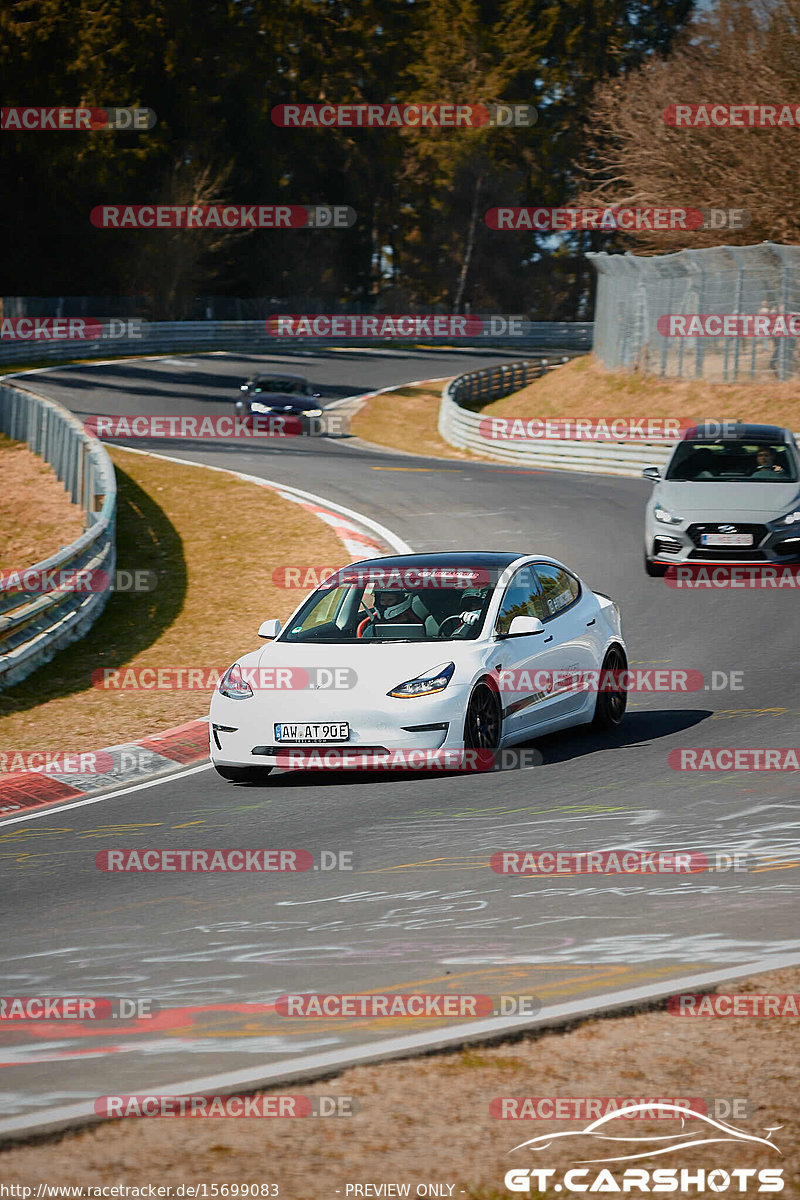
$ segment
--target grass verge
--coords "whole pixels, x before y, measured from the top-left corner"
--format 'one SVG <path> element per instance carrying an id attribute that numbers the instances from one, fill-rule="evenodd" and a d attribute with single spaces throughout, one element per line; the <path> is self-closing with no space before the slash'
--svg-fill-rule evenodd
<path id="1" fill-rule="evenodd" d="M 7 571 L 32 566 L 77 539 L 85 531 L 82 508 L 74 504 L 51 466 L 30 450 L 24 442 L 15 441 L 0 434 L 0 476 L 3 486 L 0 492 L 0 569 Z"/>
<path id="2" fill-rule="evenodd" d="M 737 419 L 783 425 L 800 431 L 800 390 L 796 381 L 766 386 L 756 383 L 722 384 L 607 371 L 591 355 L 576 358 L 512 395 L 486 405 L 481 412 L 492 416 L 529 418 L 632 418 Z M 490 457 L 450 447 L 438 434 L 438 417 L 443 383 L 425 383 L 417 387 L 403 387 L 369 399 L 351 421 L 352 434 L 382 446 L 403 451 L 455 459 L 478 459 Z"/>
<path id="3" fill-rule="evenodd" d="M 309 512 L 268 490 L 217 472 L 171 463 L 115 448 L 109 451 L 116 467 L 119 496 L 117 531 L 118 569 L 156 571 L 159 585 L 150 593 L 114 593 L 91 631 L 21 683 L 0 693 L 0 744 L 16 751 L 80 751 L 110 745 L 177 725 L 207 712 L 208 691 L 102 690 L 92 685 L 92 673 L 99 668 L 196 668 L 225 670 L 238 655 L 259 645 L 255 632 L 262 620 L 273 615 L 285 620 L 302 596 L 300 591 L 279 587 L 272 573 L 289 563 L 340 566 L 349 559 L 335 532 Z"/>

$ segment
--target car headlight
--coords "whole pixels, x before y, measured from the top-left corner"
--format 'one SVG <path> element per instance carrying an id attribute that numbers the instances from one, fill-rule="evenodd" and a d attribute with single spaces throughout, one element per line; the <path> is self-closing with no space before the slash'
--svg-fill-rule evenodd
<path id="1" fill-rule="evenodd" d="M 305 410 L 304 415 L 308 417 L 318 417 L 323 414 L 323 410 L 320 408 L 316 408 Z"/>
<path id="2" fill-rule="evenodd" d="M 656 520 L 662 523 L 670 525 L 678 525 L 682 523 L 682 518 L 674 515 L 659 505 L 655 505 L 654 516 Z"/>
<path id="3" fill-rule="evenodd" d="M 430 695 L 443 691 L 447 686 L 454 672 L 455 665 L 452 661 L 438 666 L 427 672 L 398 685 L 387 693 L 388 696 L 399 698 L 411 698 Z"/>
<path id="4" fill-rule="evenodd" d="M 773 524 L 784 527 L 793 525 L 800 522 L 800 510 L 794 510 L 776 519 Z"/>
<path id="5" fill-rule="evenodd" d="M 271 413 L 272 409 L 268 406 L 260 402 L 251 401 L 250 406 L 252 412 L 267 414 Z"/>
<path id="6" fill-rule="evenodd" d="M 235 662 L 220 680 L 218 686 L 219 693 L 229 698 L 238 699 L 252 698 L 253 694 L 252 688 L 246 679 L 240 665 Z"/>

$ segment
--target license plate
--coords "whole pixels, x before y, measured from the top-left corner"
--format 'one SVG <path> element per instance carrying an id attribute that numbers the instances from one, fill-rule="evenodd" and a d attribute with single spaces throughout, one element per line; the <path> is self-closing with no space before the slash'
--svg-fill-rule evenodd
<path id="1" fill-rule="evenodd" d="M 346 742 L 349 738 L 349 722 L 335 722 L 333 723 L 274 723 L 275 742 L 297 744 Z"/>
<path id="2" fill-rule="evenodd" d="M 706 546 L 753 546 L 753 535 L 748 533 L 722 534 L 717 534 L 701 534 L 701 545 Z"/>

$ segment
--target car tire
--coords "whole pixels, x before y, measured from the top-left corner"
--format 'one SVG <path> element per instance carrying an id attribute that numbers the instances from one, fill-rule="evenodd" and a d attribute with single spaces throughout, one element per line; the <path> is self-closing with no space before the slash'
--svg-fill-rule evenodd
<path id="1" fill-rule="evenodd" d="M 654 577 L 663 578 L 666 573 L 667 567 L 662 564 L 656 563 L 648 556 L 645 549 L 644 558 L 644 565 L 646 574 L 650 577 Z"/>
<path id="2" fill-rule="evenodd" d="M 627 688 L 616 691 L 599 690 L 591 726 L 595 731 L 606 732 L 618 728 L 623 718 L 627 703 Z M 606 653 L 601 670 L 601 681 L 604 671 L 625 671 L 628 665 L 625 655 L 620 646 L 612 646 Z"/>
<path id="3" fill-rule="evenodd" d="M 232 782 L 243 783 L 261 783 L 274 769 L 270 766 L 227 766 L 214 763 L 214 770 L 224 779 Z"/>
<path id="4" fill-rule="evenodd" d="M 496 750 L 499 746 L 502 733 L 502 709 L 497 691 L 484 682 L 479 682 L 470 695 L 465 715 L 464 732 L 464 747 L 468 750 Z"/>

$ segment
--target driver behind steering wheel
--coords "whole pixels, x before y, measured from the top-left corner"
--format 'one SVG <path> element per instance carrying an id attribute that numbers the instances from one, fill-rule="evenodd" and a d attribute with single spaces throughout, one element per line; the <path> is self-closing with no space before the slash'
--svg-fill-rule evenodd
<path id="1" fill-rule="evenodd" d="M 374 591 L 374 606 L 367 625 L 362 634 L 366 634 L 375 623 L 417 624 L 422 625 L 425 623 L 412 610 L 412 595 L 401 590 L 379 589 Z"/>

